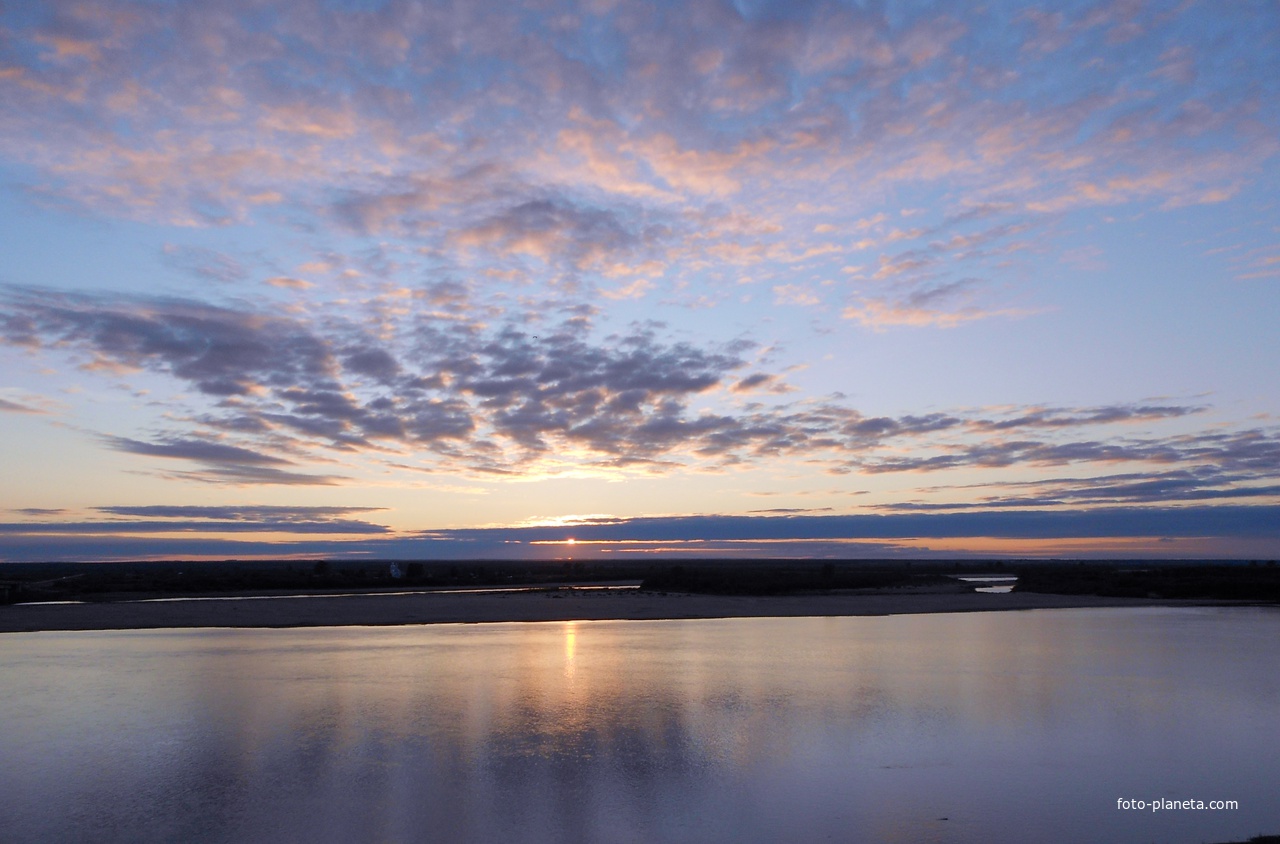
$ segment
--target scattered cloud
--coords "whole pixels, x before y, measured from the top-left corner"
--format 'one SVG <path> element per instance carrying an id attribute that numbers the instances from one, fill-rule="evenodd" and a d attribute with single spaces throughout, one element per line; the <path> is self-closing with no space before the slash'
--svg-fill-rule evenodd
<path id="1" fill-rule="evenodd" d="M 891 511 L 921 511 L 1078 506 L 1158 504 L 1162 505 L 1211 500 L 1252 499 L 1268 502 L 1280 499 L 1280 485 L 1268 482 L 1273 478 L 1269 472 L 1234 472 L 1207 466 L 1197 468 L 1089 477 L 1050 478 L 1024 482 L 1003 482 L 962 487 L 936 487 L 925 490 L 936 499 L 941 492 L 947 497 L 976 493 L 977 497 L 966 501 L 944 500 L 898 502 L 876 506 L 876 509 Z"/>
<path id="2" fill-rule="evenodd" d="M 313 283 L 305 280 L 283 276 L 275 276 L 265 280 L 266 284 L 276 287 L 289 289 L 304 290 L 314 287 Z"/>
<path id="3" fill-rule="evenodd" d="M 338 520 L 303 522 L 291 521 L 282 523 L 208 520 L 121 520 L 26 523 L 0 523 L 0 535 L 54 535 L 67 534 L 90 535 L 129 535 L 163 533 L 279 533 L 302 534 L 383 534 L 391 532 L 386 527 L 357 520 Z"/>
<path id="4" fill-rule="evenodd" d="M 206 248 L 171 244 L 167 244 L 163 250 L 164 262 L 173 268 L 189 275 L 198 281 L 230 284 L 245 280 L 248 276 L 248 271 L 241 261 L 229 255 Z"/>
<path id="5" fill-rule="evenodd" d="M 746 370 L 748 344 L 706 345 L 667 340 L 647 326 L 595 340 L 589 318 L 577 316 L 535 334 L 512 323 L 486 329 L 470 323 L 415 317 L 404 329 L 375 339 L 357 325 L 330 318 L 321 323 L 168 299 L 128 300 L 27 290 L 11 291 L 0 337 L 17 345 L 49 348 L 169 375 L 200 393 L 208 409 L 154 440 L 105 435 L 109 448 L 141 456 L 196 463 L 193 478 L 229 483 L 332 484 L 339 477 L 296 470 L 319 456 L 416 452 L 421 460 L 463 472 L 506 473 L 529 467 L 613 466 L 660 472 L 696 465 L 727 465 L 782 457 L 820 461 L 836 471 L 875 474 L 953 469 L 1124 463 L 1193 464 L 1280 469 L 1276 431 L 1268 429 L 1133 437 L 1117 429 L 1181 419 L 1205 411 L 1201 405 L 1141 403 L 1079 408 L 1015 407 L 996 413 L 968 410 L 896 417 L 868 417 L 843 404 L 810 400 L 716 408 L 706 403 L 713 391 L 780 396 L 790 391 L 778 373 Z M 1107 431 L 1105 438 L 1077 438 L 1083 429 Z"/>
<path id="6" fill-rule="evenodd" d="M 182 10 L 124 0 L 11 22 L 10 37 L 36 47 L 14 53 L 0 86 L 8 108 L 0 126 L 0 153 L 33 169 L 32 194 L 89 206 L 102 213 L 195 226 L 223 226 L 287 212 L 368 235 L 410 235 L 463 261 L 532 260 L 599 274 L 620 263 L 733 253 L 740 243 L 677 224 L 682 215 L 713 215 L 727 198 L 743 213 L 775 219 L 774 195 L 804 192 L 804 208 L 825 210 L 801 229 L 779 231 L 775 245 L 801 256 L 871 242 L 922 241 L 930 229 L 885 230 L 888 220 L 919 208 L 882 209 L 851 201 L 861 185 L 889 191 L 923 183 L 955 184 L 969 203 L 1002 205 L 1004 230 L 1071 207 L 1149 202 L 1171 206 L 1227 199 L 1280 148 L 1257 103 L 1235 80 L 1269 78 L 1263 24 L 1201 33 L 1182 24 L 1187 11 L 1123 4 L 1123 14 L 1027 10 L 1013 18 L 996 8 L 875 10 L 821 3 L 755 14 L 712 3 L 695 3 L 677 31 L 645 5 L 624 1 L 586 25 L 545 31 L 535 18 L 486 1 L 459 15 L 392 0 L 374 13 L 304 1 L 273 9 L 272 28 L 249 25 L 248 12 L 218 5 Z M 165 249 L 175 267 L 204 281 L 239 281 L 247 271 L 240 260 L 208 248 L 173 244 Z M 877 273 L 887 277 L 917 268 L 926 257 L 890 256 Z M 582 10 L 553 2 L 545 19 L 581 20 Z"/>
<path id="7" fill-rule="evenodd" d="M 802 285 L 788 284 L 790 285 L 779 285 L 772 288 L 775 296 L 774 303 L 780 305 L 814 306 L 821 304 L 821 299 L 810 289 Z"/>
<path id="8" fill-rule="evenodd" d="M 264 454 L 242 447 L 196 438 L 174 438 L 156 442 L 147 442 L 121 437 L 105 437 L 105 442 L 109 448 L 119 451 L 151 457 L 191 461 L 204 465 L 201 471 L 183 473 L 190 477 L 222 483 L 241 484 L 331 485 L 338 482 L 338 478 L 289 471 L 278 467 L 292 465 L 292 461 Z"/>
<path id="9" fill-rule="evenodd" d="M 20 403 L 0 398 L 0 412 L 31 414 L 43 414 L 45 411 Z"/>

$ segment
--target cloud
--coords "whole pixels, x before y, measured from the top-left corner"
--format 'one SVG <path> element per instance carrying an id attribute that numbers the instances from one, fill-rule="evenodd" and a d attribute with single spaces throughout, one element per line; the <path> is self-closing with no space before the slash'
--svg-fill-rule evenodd
<path id="1" fill-rule="evenodd" d="M 1206 406 L 1129 404 L 1072 409 L 1064 408 L 1021 408 L 1000 418 L 972 420 L 969 424 L 975 430 L 995 432 L 1019 428 L 1060 428 L 1106 424 L 1147 422 L 1184 417 L 1206 411 Z"/>
<path id="2" fill-rule="evenodd" d="M 248 505 L 239 504 L 235 505 L 120 505 L 96 507 L 98 511 L 115 515 L 172 518 L 202 518 L 232 520 L 314 521 L 357 513 L 380 512 L 387 508 L 380 507 L 334 506 L 314 506 Z"/>
<path id="3" fill-rule="evenodd" d="M 667 227 L 629 218 L 615 209 L 583 207 L 561 200 L 536 199 L 523 202 L 473 224 L 456 230 L 450 236 L 450 244 L 466 250 L 483 250 L 501 255 L 531 258 L 550 264 L 563 262 L 578 270 L 606 268 L 632 256 L 649 254 L 670 231 Z"/>
<path id="4" fill-rule="evenodd" d="M 1185 502 L 1252 498 L 1267 502 L 1280 498 L 1280 485 L 1269 483 L 1273 477 L 1267 472 L 1229 472 L 1213 467 L 1202 466 L 1194 469 L 1084 477 L 1052 478 L 1023 482 L 1003 482 L 956 487 L 935 487 L 924 491 L 931 493 L 961 494 L 979 492 L 977 499 L 968 501 L 898 502 L 876 506 L 876 509 L 891 511 L 921 511 L 1078 506 L 1092 505 L 1168 504 Z"/>
<path id="5" fill-rule="evenodd" d="M 114 437 L 108 439 L 107 444 L 113 449 L 142 455 L 192 460 L 216 464 L 251 465 L 272 464 L 288 464 L 287 460 L 257 453 L 244 448 L 196 439 L 172 440 L 160 443 L 148 443 L 124 438 Z"/>
<path id="6" fill-rule="evenodd" d="M 1158 438 L 1119 438 L 1112 440 L 1082 440 L 1062 442 L 993 439 L 972 443 L 945 446 L 911 456 L 881 458 L 875 457 L 855 463 L 860 471 L 874 474 L 893 472 L 928 472 L 965 467 L 998 468 L 1013 466 L 1049 467 L 1079 463 L 1088 464 L 1141 463 L 1163 465 L 1182 464 L 1238 471 L 1246 470 L 1274 477 L 1280 469 L 1280 431 L 1252 429 L 1230 432 L 1209 431 Z"/>
<path id="7" fill-rule="evenodd" d="M 73 534 L 86 535 L 117 535 L 122 536 L 158 533 L 211 533 L 216 534 L 239 533 L 346 534 L 385 534 L 391 532 L 386 527 L 357 520 L 338 520 L 307 522 L 288 521 L 283 523 L 206 520 L 175 520 L 144 521 L 125 520 L 25 523 L 0 523 L 0 534 L 33 536 Z"/>
<path id="8" fill-rule="evenodd" d="M 174 438 L 156 442 L 145 442 L 122 437 L 105 437 L 104 441 L 111 449 L 145 456 L 192 461 L 204 465 L 201 471 L 184 473 L 191 478 L 236 484 L 332 485 L 341 480 L 334 477 L 292 472 L 278 467 L 292 465 L 292 461 L 237 446 L 195 438 Z"/>
<path id="9" fill-rule="evenodd" d="M 161 533 L 267 533 L 356 535 L 389 534 L 390 530 L 385 526 L 347 517 L 356 514 L 381 511 L 385 508 L 325 506 L 235 505 L 116 505 L 91 508 L 100 513 L 117 518 L 102 520 L 67 520 L 68 511 L 29 508 L 19 511 L 28 516 L 61 518 L 21 523 L 0 523 L 0 533 L 9 536 L 47 536 L 70 535 L 127 536 Z"/>
<path id="10" fill-rule="evenodd" d="M 987 309 L 976 305 L 964 305 L 948 307 L 936 304 L 955 298 L 955 294 L 966 287 L 963 282 L 915 292 L 900 300 L 881 298 L 865 298 L 843 309 L 841 314 L 844 319 L 855 321 L 878 332 L 894 327 L 926 327 L 953 328 L 969 322 L 997 317 L 1016 318 L 1027 316 L 1032 312 L 1024 309 L 1010 308 Z"/>
<path id="11" fill-rule="evenodd" d="M 283 276 L 277 276 L 266 279 L 265 283 L 271 286 L 290 289 L 305 290 L 314 287 L 313 283 L 305 280 Z"/>
<path id="12" fill-rule="evenodd" d="M 296 320 L 230 310 L 187 300 L 104 297 L 46 291 L 10 289 L 2 329 L 7 342 L 18 344 L 42 343 L 91 350 L 93 354 L 120 366 L 157 368 L 190 383 L 201 392 L 213 396 L 245 396 L 259 389 L 300 381 L 323 379 L 337 368 L 330 350 Z"/>
<path id="13" fill-rule="evenodd" d="M 812 306 L 821 304 L 820 298 L 810 289 L 802 285 L 787 284 L 774 286 L 773 291 L 775 296 L 774 303 L 780 305 Z"/>
<path id="14" fill-rule="evenodd" d="M 795 389 L 787 384 L 780 376 L 757 372 L 743 378 L 732 384 L 729 388 L 732 393 L 740 394 L 763 393 L 779 395 L 794 391 Z"/>
<path id="15" fill-rule="evenodd" d="M 43 414 L 45 411 L 19 403 L 0 398 L 0 412 L 31 414 Z"/>
<path id="16" fill-rule="evenodd" d="M 201 281 L 229 284 L 241 281 L 247 278 L 248 272 L 241 262 L 232 256 L 207 248 L 170 244 L 166 244 L 162 252 L 165 263 L 174 268 L 188 274 Z"/>

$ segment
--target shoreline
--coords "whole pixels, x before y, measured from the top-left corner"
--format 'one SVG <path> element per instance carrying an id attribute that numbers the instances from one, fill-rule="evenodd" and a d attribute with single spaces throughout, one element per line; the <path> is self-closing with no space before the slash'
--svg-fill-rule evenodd
<path id="1" fill-rule="evenodd" d="M 1251 602 L 1130 598 L 1032 593 L 990 593 L 886 590 L 856 594 L 821 594 L 774 596 L 733 596 L 675 593 L 559 590 L 526 592 L 473 592 L 364 593 L 329 596 L 233 596 L 229 599 L 142 600 L 69 604 L 0 605 L 0 634 L 30 632 L 208 628 L 281 628 L 606 620 L 647 620 L 827 616 L 875 616 L 909 614 L 1119 607 L 1183 606 L 1250 606 Z"/>

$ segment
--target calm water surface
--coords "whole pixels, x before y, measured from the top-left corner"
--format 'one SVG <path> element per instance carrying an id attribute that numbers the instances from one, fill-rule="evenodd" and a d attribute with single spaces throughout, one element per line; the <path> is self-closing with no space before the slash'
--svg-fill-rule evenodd
<path id="1" fill-rule="evenodd" d="M 0 841 L 126 842 L 810 842 L 1204 842 L 1280 832 L 1280 613 L 1272 609 L 1073 610 L 890 617 L 458 625 L 415 627 L 6 634 L 0 638 Z M 1116 799 L 1236 799 L 1237 811 L 1120 811 Z"/>

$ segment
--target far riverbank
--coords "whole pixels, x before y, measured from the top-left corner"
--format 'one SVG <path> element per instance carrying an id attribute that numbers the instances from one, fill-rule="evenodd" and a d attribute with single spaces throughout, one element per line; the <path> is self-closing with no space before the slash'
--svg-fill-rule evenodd
<path id="1" fill-rule="evenodd" d="M 1027 593 L 992 594 L 941 590 L 875 590 L 853 593 L 760 596 L 659 593 L 622 589 L 585 589 L 563 588 L 532 591 L 505 591 L 374 593 L 315 596 L 292 595 L 121 601 L 0 606 L 0 633 L 16 632 L 218 627 L 269 628 L 559 621 L 828 616 L 872 616 L 901 614 L 1005 611 L 1044 609 L 1186 605 L 1226 605 L 1238 602 L 1197 601 Z"/>

